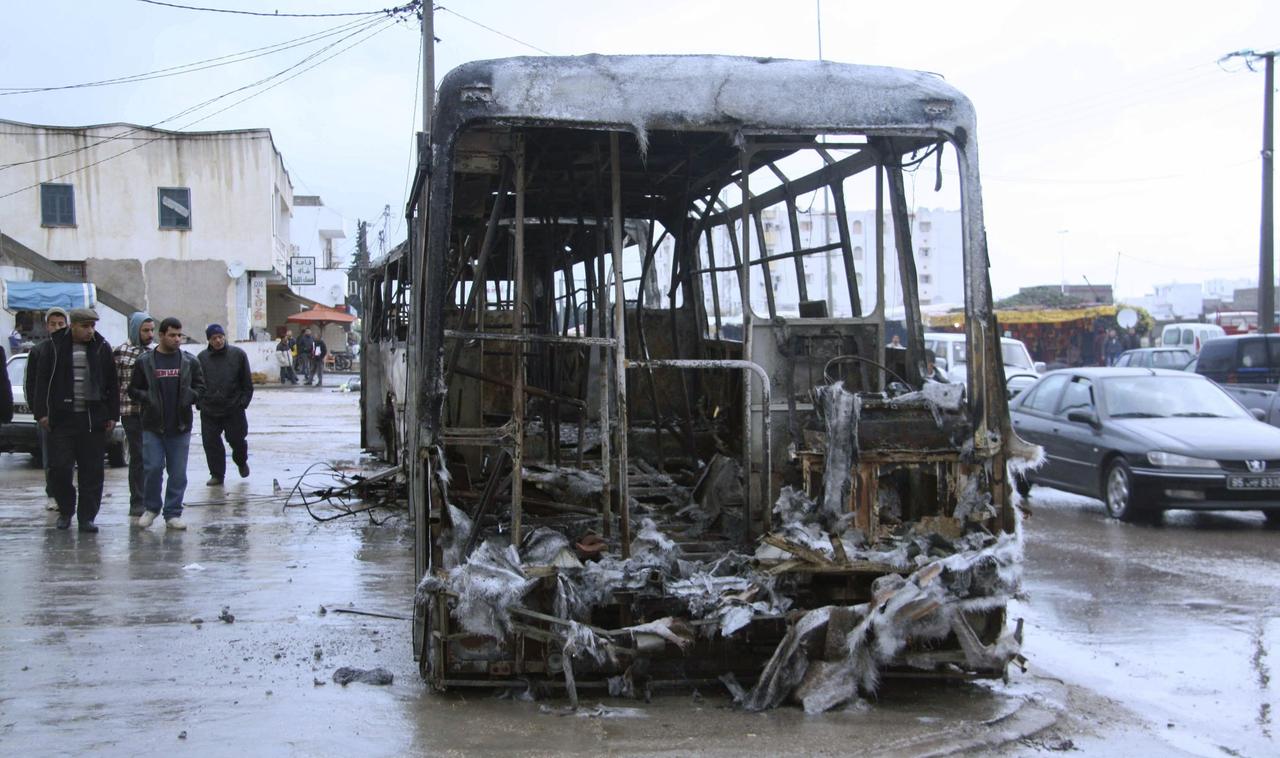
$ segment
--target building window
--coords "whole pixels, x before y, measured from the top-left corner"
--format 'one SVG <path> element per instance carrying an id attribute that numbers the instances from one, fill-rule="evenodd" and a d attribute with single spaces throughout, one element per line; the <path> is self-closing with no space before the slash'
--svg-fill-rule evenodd
<path id="1" fill-rule="evenodd" d="M 855 220 L 852 223 L 851 234 L 863 234 L 863 226 L 861 220 Z"/>
<path id="2" fill-rule="evenodd" d="M 920 232 L 925 233 L 929 233 L 931 230 L 931 221 L 919 221 L 919 228 Z"/>
<path id="3" fill-rule="evenodd" d="M 190 194 L 189 188 L 162 188 L 158 189 L 159 205 L 159 229 L 188 230 L 192 228 Z"/>
<path id="4" fill-rule="evenodd" d="M 921 258 L 926 258 L 930 257 L 930 247 L 919 247 L 919 254 Z"/>
<path id="5" fill-rule="evenodd" d="M 854 261 L 859 261 L 863 260 L 864 252 L 862 246 L 854 246 L 852 253 Z"/>
<path id="6" fill-rule="evenodd" d="M 58 261 L 57 265 L 76 280 L 83 282 L 87 280 L 85 263 L 80 261 Z"/>
<path id="7" fill-rule="evenodd" d="M 919 277 L 920 284 L 925 285 L 931 284 L 931 279 L 932 279 L 931 275 L 924 274 Z"/>
<path id="8" fill-rule="evenodd" d="M 42 226 L 49 227 L 72 227 L 76 226 L 74 207 L 74 195 L 73 184 L 41 184 L 41 206 Z"/>

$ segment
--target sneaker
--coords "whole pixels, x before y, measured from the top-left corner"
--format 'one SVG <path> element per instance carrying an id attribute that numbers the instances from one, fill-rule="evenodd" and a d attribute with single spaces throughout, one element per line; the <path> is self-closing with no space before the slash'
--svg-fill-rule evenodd
<path id="1" fill-rule="evenodd" d="M 45 510 L 50 511 L 58 511 L 58 506 L 55 498 L 51 497 L 47 497 L 46 505 L 45 506 Z"/>
<path id="2" fill-rule="evenodd" d="M 238 464 L 238 473 L 241 478 L 247 478 L 250 474 L 250 470 L 247 462 L 245 463 Z"/>
<path id="3" fill-rule="evenodd" d="M 69 528 L 71 520 L 70 516 L 62 515 L 58 515 L 56 522 L 56 528 L 60 530 L 65 530 Z"/>
<path id="4" fill-rule="evenodd" d="M 147 511 L 138 518 L 137 527 L 141 529 L 146 529 L 150 527 L 155 520 L 158 514 L 150 511 Z"/>
<path id="5" fill-rule="evenodd" d="M 212 487 L 219 486 L 223 485 L 223 478 L 214 476 L 211 476 L 209 480 L 206 482 L 206 486 Z"/>
<path id="6" fill-rule="evenodd" d="M 175 530 L 186 530 L 187 527 L 180 517 L 173 517 L 166 520 L 166 525 L 168 529 Z"/>
<path id="7" fill-rule="evenodd" d="M 81 521 L 78 525 L 78 532 L 97 533 L 100 528 L 90 521 Z"/>

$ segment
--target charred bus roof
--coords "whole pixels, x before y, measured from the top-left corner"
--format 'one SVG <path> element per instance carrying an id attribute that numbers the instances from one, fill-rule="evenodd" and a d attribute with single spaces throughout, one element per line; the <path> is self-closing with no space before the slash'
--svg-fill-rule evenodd
<path id="1" fill-rule="evenodd" d="M 887 67 L 781 59 L 702 55 L 680 56 L 617 56 L 587 55 L 571 57 L 523 57 L 471 62 L 453 69 L 441 83 L 434 142 L 467 123 L 479 120 L 617 126 L 636 132 L 643 145 L 645 133 L 654 129 L 787 132 L 838 131 L 947 134 L 962 146 L 974 129 L 976 116 L 966 96 L 935 74 Z"/>

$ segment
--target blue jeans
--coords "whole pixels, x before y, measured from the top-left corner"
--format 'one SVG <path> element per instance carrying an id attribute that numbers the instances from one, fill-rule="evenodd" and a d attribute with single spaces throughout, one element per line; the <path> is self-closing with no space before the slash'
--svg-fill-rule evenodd
<path id="1" fill-rule="evenodd" d="M 166 520 L 181 516 L 183 508 L 182 502 L 187 482 L 187 467 L 190 438 L 190 432 L 169 436 L 143 430 L 144 507 L 148 511 L 158 514 L 162 512 Z M 162 502 L 161 494 L 163 477 L 167 472 L 168 478 Z"/>

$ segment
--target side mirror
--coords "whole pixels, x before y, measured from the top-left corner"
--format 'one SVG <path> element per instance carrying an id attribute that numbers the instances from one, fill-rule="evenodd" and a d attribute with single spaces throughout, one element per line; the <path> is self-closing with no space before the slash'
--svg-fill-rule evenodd
<path id="1" fill-rule="evenodd" d="M 1249 411 L 1254 418 L 1259 421 L 1266 421 L 1266 412 L 1259 408 L 1250 408 Z"/>
<path id="2" fill-rule="evenodd" d="M 1033 366 L 1034 370 L 1038 373 L 1044 373 L 1046 370 L 1046 363 L 1042 361 L 1034 361 Z"/>
<path id="3" fill-rule="evenodd" d="M 1078 410 L 1072 410 L 1067 415 L 1067 420 L 1072 422 L 1085 423 L 1094 428 L 1100 427 L 1100 421 L 1096 414 L 1090 411 Z"/>

